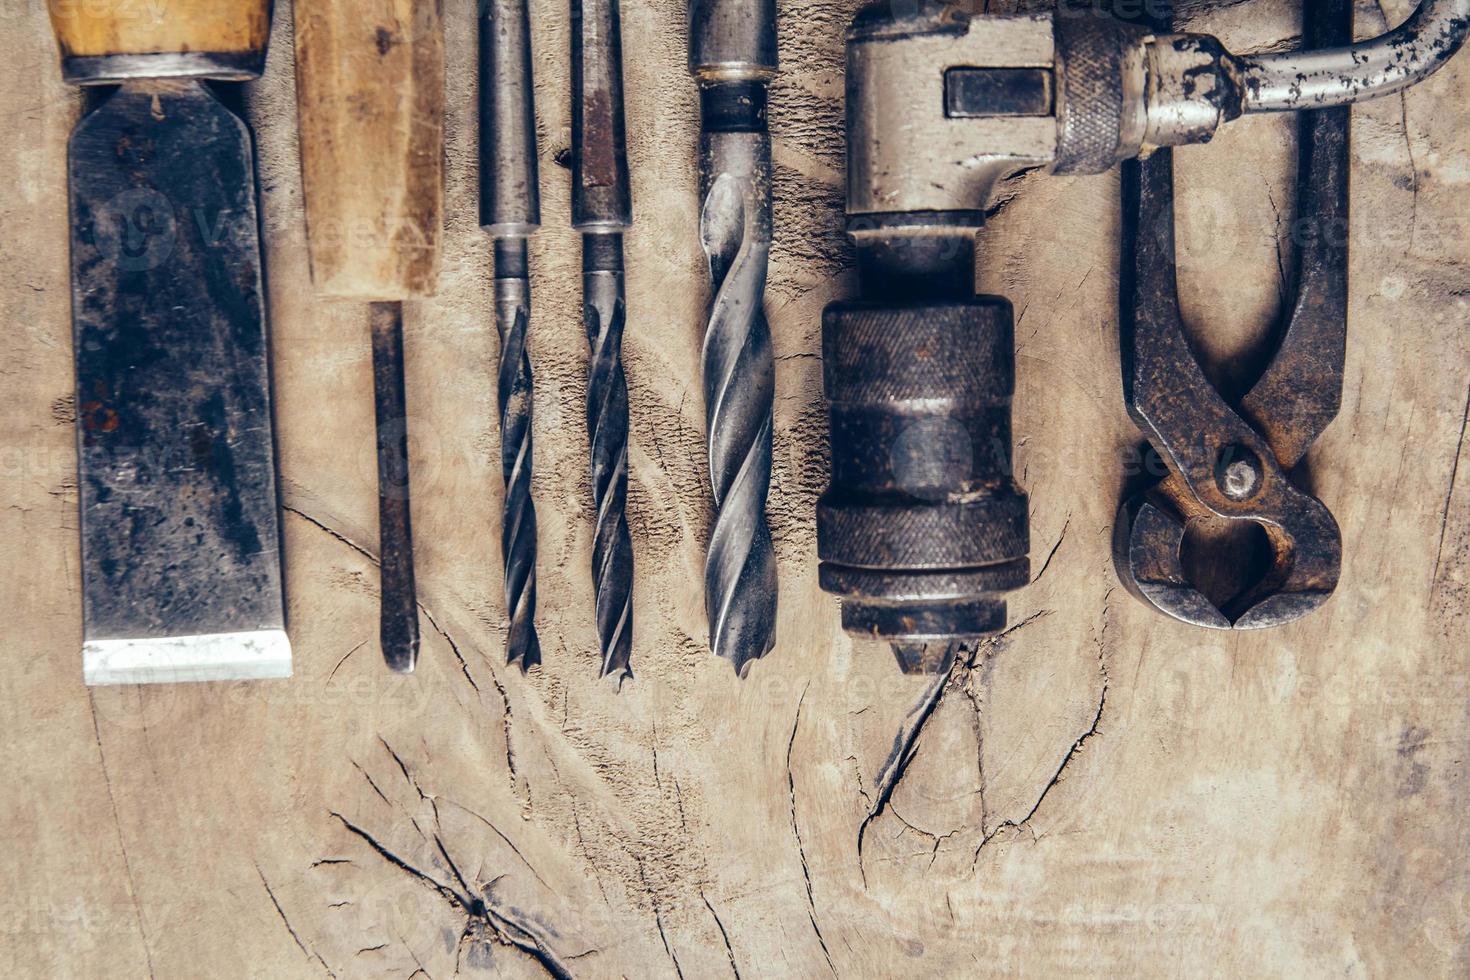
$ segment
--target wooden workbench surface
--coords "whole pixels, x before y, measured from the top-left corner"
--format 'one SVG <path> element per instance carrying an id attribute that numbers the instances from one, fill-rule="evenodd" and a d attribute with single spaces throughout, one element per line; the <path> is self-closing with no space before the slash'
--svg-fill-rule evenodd
<path id="1" fill-rule="evenodd" d="M 699 362 L 705 283 L 696 227 L 695 92 L 684 71 L 682 2 L 624 0 L 623 23 L 636 226 L 628 237 L 631 520 L 638 565 L 634 678 L 618 694 L 596 680 L 578 239 L 568 224 L 567 18 L 562 0 L 534 0 L 545 229 L 533 240 L 540 613 L 546 664 L 527 676 L 504 667 L 490 250 L 475 205 L 474 3 L 449 0 L 445 262 L 438 296 L 405 313 L 418 575 L 426 640 L 417 674 L 390 676 L 376 651 L 375 491 L 369 341 L 364 307 L 317 301 L 309 285 L 297 151 L 289 3 L 277 3 L 268 74 L 245 97 L 257 143 L 270 298 L 294 679 L 277 683 L 83 688 L 64 160 L 81 99 L 61 82 L 44 3 L 6 3 L 0 78 L 0 581 L 3 585 L 0 973 L 7 977 L 746 976 L 1447 976 L 1470 972 L 1470 627 L 1470 467 L 1460 467 L 1470 373 L 1470 60 L 1354 116 L 1352 307 L 1344 409 L 1310 457 L 1313 485 L 1342 525 L 1346 559 L 1338 594 L 1313 618 L 1267 634 L 1213 635 L 1163 620 L 1123 592 L 1111 568 L 1108 537 L 1138 437 L 1121 406 L 1116 305 L 1117 178 L 1029 178 L 981 237 L 981 287 L 1012 299 L 1018 318 L 1017 475 L 1031 495 L 1035 583 L 1012 602 L 1012 629 L 934 687 L 839 631 L 837 603 L 817 590 L 813 508 L 827 471 L 818 338 L 822 305 L 856 289 L 841 228 L 842 31 L 853 10 L 846 2 L 795 0 L 781 5 L 782 73 L 773 93 L 777 227 L 768 305 L 778 362 L 772 519 L 782 574 L 778 647 L 742 684 L 706 648 L 700 580 L 708 516 Z M 1290 118 L 1250 119 L 1179 155 L 1184 296 L 1204 350 L 1229 357 L 1265 335 L 1280 304 L 1294 192 Z M 1291 3 L 1225 4 L 1191 22 L 1246 50 L 1293 38 Z M 1379 32 L 1413 5 L 1359 6 L 1359 33 Z"/>

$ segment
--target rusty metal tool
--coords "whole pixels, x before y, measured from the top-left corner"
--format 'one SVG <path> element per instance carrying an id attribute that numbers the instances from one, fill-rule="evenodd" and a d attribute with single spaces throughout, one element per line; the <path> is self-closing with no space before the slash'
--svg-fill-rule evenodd
<path id="1" fill-rule="evenodd" d="M 438 0 L 395 0 L 365 5 L 343 0 L 299 0 L 294 8 L 301 160 L 312 276 L 321 297 L 368 302 L 373 361 L 379 501 L 381 649 L 390 669 L 410 673 L 416 664 L 419 636 L 410 518 L 407 416 L 404 386 L 402 303 L 433 294 L 438 272 L 441 234 L 444 50 Z"/>
<path id="2" fill-rule="evenodd" d="M 847 229 L 856 244 L 861 300 L 834 304 L 824 314 L 824 381 L 831 408 L 832 481 L 817 511 L 821 586 L 843 598 L 843 624 L 852 634 L 890 641 L 904 670 L 941 671 L 953 645 L 1004 627 L 1006 594 L 1027 584 L 1027 502 L 1012 478 L 1010 401 L 1014 368 L 1009 303 L 973 294 L 974 236 L 1007 179 L 1028 169 L 1077 176 L 1103 173 L 1123 161 L 1178 145 L 1208 142 L 1219 127 L 1246 113 L 1339 106 L 1396 92 L 1432 74 L 1460 48 L 1470 30 L 1470 0 L 1425 0 L 1400 26 L 1380 37 L 1313 50 L 1234 55 L 1211 35 L 1176 33 L 1069 6 L 1045 13 L 991 15 L 963 3 L 874 3 L 857 12 L 846 35 Z M 1281 463 L 1292 450 L 1275 443 Z"/>
<path id="3" fill-rule="evenodd" d="M 251 140 L 245 124 L 215 97 L 205 80 L 243 81 L 259 77 L 265 58 L 270 9 L 268 0 L 202 0 L 158 11 L 103 4 L 53 4 L 50 10 L 66 80 L 77 85 L 113 85 L 78 122 L 69 145 L 72 297 L 75 347 L 83 609 L 83 673 L 87 684 L 289 677 L 292 657 L 285 629 L 265 310 Z"/>
<path id="4" fill-rule="evenodd" d="M 528 238 L 540 225 L 539 192 L 529 14 L 527 0 L 491 0 L 483 7 L 479 25 L 480 75 L 480 203 L 482 228 L 494 239 L 496 324 L 500 342 L 497 393 L 501 432 L 501 460 L 505 491 L 502 532 L 506 611 L 510 622 L 507 640 L 507 663 L 518 663 L 523 671 L 542 660 L 536 625 L 536 514 L 531 492 L 533 456 L 532 421 L 534 386 L 527 344 L 531 308 Z"/>
<path id="5" fill-rule="evenodd" d="M 1012 477 L 1011 403 L 1015 374 L 1012 306 L 1004 297 L 975 295 L 975 237 L 984 215 L 969 161 L 991 174 L 997 165 L 973 154 L 987 137 L 1005 136 L 1007 152 L 1026 152 L 1057 126 L 1041 115 L 1051 107 L 1050 83 L 1034 67 L 1051 49 L 1050 25 L 1019 18 L 975 18 L 968 23 L 986 44 L 960 47 L 967 16 L 955 6 L 881 4 L 870 5 L 855 17 L 847 36 L 847 230 L 856 247 L 860 298 L 830 304 L 823 312 L 823 368 L 832 450 L 831 482 L 816 506 L 820 587 L 842 597 L 842 624 L 852 635 L 888 642 L 904 672 L 939 672 L 952 662 L 952 647 L 1002 629 L 1007 619 L 1006 595 L 1030 581 L 1028 499 Z M 965 87 L 963 71 L 982 79 L 992 73 L 997 85 Z M 976 126 L 976 110 L 991 118 Z"/>
<path id="6" fill-rule="evenodd" d="M 771 473 L 774 366 L 770 329 L 762 307 L 772 233 L 770 140 L 767 123 L 767 87 L 777 71 L 775 0 L 690 0 L 688 66 L 699 87 L 701 112 L 700 163 L 700 232 L 714 292 L 708 314 L 703 351 L 709 469 L 715 509 L 706 562 L 705 589 L 711 648 L 743 677 L 754 659 L 765 656 L 774 646 L 778 591 L 776 562 L 766 512 Z"/>
<path id="7" fill-rule="evenodd" d="M 621 351 L 626 314 L 623 261 L 623 234 L 632 224 L 624 113 L 618 0 L 572 0 L 572 224 L 582 235 L 583 256 L 584 324 L 590 348 L 586 413 L 591 449 L 592 488 L 596 512 L 593 555 L 595 614 L 601 654 L 601 675 L 621 681 L 631 675 L 633 552 L 625 512 L 627 496 L 628 396 Z"/>
<path id="8" fill-rule="evenodd" d="M 1347 326 L 1349 181 L 1349 107 L 1301 112 L 1300 137 L 1295 294 L 1273 358 L 1253 387 L 1233 406 L 1210 384 L 1191 350 L 1179 305 L 1174 248 L 1174 164 L 1169 148 L 1123 167 L 1125 230 L 1122 299 L 1124 386 L 1128 410 L 1168 469 L 1166 477 L 1126 502 L 1115 525 L 1115 562 L 1120 578 L 1133 594 L 1169 616 L 1201 627 L 1247 629 L 1282 625 L 1306 615 L 1328 601 L 1338 581 L 1341 561 L 1341 532 L 1326 506 L 1287 477 L 1340 410 Z M 1213 517 L 1261 525 L 1270 544 L 1270 568 L 1246 591 L 1220 608 L 1192 584 L 1183 563 L 1186 530 L 1192 522 Z M 1350 0 L 1309 0 L 1305 43 L 1320 48 L 1346 43 L 1353 36 Z"/>

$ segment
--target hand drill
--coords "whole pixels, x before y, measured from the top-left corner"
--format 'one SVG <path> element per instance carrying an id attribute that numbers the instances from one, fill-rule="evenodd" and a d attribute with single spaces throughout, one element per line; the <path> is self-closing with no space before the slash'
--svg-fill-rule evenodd
<path id="1" fill-rule="evenodd" d="M 1158 33 L 1086 10 L 1010 16 L 971 14 L 961 5 L 911 0 L 868 6 L 855 17 L 847 36 L 847 229 L 856 246 L 861 299 L 831 304 L 823 313 L 824 386 L 830 407 L 832 475 L 817 514 L 821 586 L 843 598 L 842 624 L 851 633 L 891 642 L 905 672 L 942 670 L 952 646 L 1004 628 L 1007 594 L 1029 583 L 1027 498 L 1012 478 L 1010 404 L 1014 382 L 1013 311 L 1004 297 L 974 295 L 974 241 L 995 183 L 1026 169 L 1045 168 L 1056 174 L 1097 174 L 1153 148 L 1209 141 L 1218 126 L 1246 112 L 1325 108 L 1399 91 L 1432 73 L 1460 47 L 1470 26 L 1470 0 L 1425 0 L 1403 25 L 1382 37 L 1345 48 L 1238 57 L 1207 35 Z"/>

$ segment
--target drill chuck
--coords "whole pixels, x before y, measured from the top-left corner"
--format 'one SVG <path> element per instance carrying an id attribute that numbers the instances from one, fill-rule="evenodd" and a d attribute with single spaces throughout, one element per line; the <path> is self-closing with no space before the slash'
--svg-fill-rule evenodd
<path id="1" fill-rule="evenodd" d="M 880 638 L 902 648 L 975 639 L 1005 627 L 1005 594 L 1029 582 L 1027 499 L 1011 477 L 1011 398 L 1015 381 L 1011 304 L 998 297 L 973 297 L 889 302 L 870 300 L 833 304 L 825 310 L 823 328 L 824 382 L 830 405 L 832 482 L 817 506 L 821 587 L 843 597 L 842 625 L 853 634 Z"/>

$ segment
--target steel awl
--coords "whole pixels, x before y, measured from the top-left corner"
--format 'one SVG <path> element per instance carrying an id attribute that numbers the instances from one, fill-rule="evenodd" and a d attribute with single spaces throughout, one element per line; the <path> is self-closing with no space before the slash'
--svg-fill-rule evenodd
<path id="1" fill-rule="evenodd" d="M 200 0 L 162 13 L 120 4 L 52 4 L 51 13 L 66 80 L 78 85 L 119 84 L 75 126 L 69 153 L 72 288 L 76 369 L 85 682 L 95 684 L 285 677 L 291 674 L 291 652 L 285 631 L 266 328 L 251 141 L 245 124 L 214 97 L 204 80 L 253 80 L 263 67 L 269 24 L 270 0 Z"/>
<path id="2" fill-rule="evenodd" d="M 444 48 L 437 0 L 394 0 L 366 5 L 343 0 L 299 0 L 294 7 L 301 159 L 312 276 L 320 296 L 369 302 L 374 374 L 379 492 L 381 644 L 388 667 L 402 673 L 415 669 L 419 640 L 410 520 L 407 426 L 403 366 L 402 302 L 433 294 L 437 279 L 441 233 Z"/>

